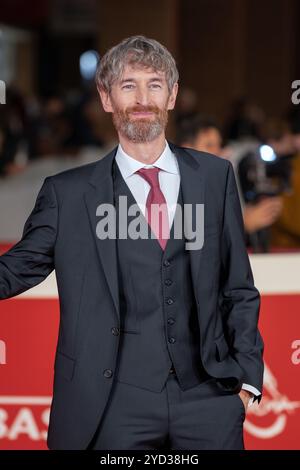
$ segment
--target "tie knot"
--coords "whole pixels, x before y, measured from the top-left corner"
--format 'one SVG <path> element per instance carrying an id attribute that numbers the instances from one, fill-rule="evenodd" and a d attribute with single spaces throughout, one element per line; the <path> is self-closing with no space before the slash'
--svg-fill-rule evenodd
<path id="1" fill-rule="evenodd" d="M 141 176 L 148 182 L 151 187 L 159 187 L 159 183 L 158 174 L 160 170 L 159 168 L 155 167 L 153 168 L 142 168 L 135 173 L 137 173 Z"/>

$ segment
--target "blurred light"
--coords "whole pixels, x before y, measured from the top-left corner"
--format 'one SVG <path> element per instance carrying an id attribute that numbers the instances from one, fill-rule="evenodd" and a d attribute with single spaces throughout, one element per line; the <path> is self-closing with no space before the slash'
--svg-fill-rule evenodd
<path id="1" fill-rule="evenodd" d="M 266 162 L 270 162 L 275 161 L 277 157 L 272 147 L 268 145 L 262 145 L 259 149 L 260 155 L 262 160 Z"/>
<path id="2" fill-rule="evenodd" d="M 93 79 L 95 75 L 99 59 L 99 55 L 96 51 L 92 50 L 91 50 L 84 52 L 80 57 L 79 64 L 80 62 L 80 71 L 81 75 L 84 79 L 89 80 Z"/>

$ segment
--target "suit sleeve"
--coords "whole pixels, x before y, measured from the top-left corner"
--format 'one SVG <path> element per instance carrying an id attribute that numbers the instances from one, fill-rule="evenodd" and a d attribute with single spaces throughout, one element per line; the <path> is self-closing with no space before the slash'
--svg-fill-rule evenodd
<path id="1" fill-rule="evenodd" d="M 12 297 L 21 293 L 29 289 L 43 281 L 51 272 L 54 268 L 54 248 L 57 234 L 58 206 L 54 187 L 50 177 L 45 179 L 37 197 L 34 208 L 25 223 L 21 240 L 17 243 L 8 251 L 0 257 L 0 300 Z"/>
<path id="2" fill-rule="evenodd" d="M 260 305 L 260 295 L 254 284 L 253 276 L 246 248 L 244 226 L 238 192 L 232 165 L 229 163 L 227 178 L 226 192 L 224 204 L 224 211 L 222 245 L 221 307 L 223 317 L 232 355 L 244 372 L 243 382 L 252 386 L 261 391 L 263 382 L 263 357 L 264 343 L 258 328 L 258 324 Z M 257 398 L 260 402 L 261 395 Z"/>

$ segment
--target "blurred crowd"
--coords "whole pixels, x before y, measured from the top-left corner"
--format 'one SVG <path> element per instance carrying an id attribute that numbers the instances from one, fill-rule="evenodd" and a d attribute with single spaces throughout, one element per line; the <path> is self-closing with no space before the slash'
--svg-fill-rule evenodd
<path id="1" fill-rule="evenodd" d="M 228 112 L 227 118 L 223 126 L 212 116 L 203 115 L 198 109 L 196 95 L 190 90 L 185 90 L 179 101 L 179 112 L 176 117 L 177 141 L 180 145 L 215 154 L 220 157 L 230 160 L 234 168 L 242 209 L 247 242 L 248 247 L 255 252 L 285 251 L 296 250 L 300 248 L 300 110 L 295 107 L 289 111 L 281 118 L 268 118 L 260 107 L 244 98 L 240 98 L 234 102 Z"/>
<path id="2" fill-rule="evenodd" d="M 267 252 L 271 250 L 300 248 L 300 112 L 295 108 L 280 119 L 268 118 L 260 107 L 244 98 L 237 99 L 230 107 L 222 126 L 214 116 L 203 115 L 196 93 L 191 89 L 183 88 L 179 94 L 173 121 L 173 141 L 183 146 L 205 151 L 230 160 L 234 166 L 242 208 L 248 247 L 256 252 Z M 104 113 L 95 89 L 91 87 L 83 92 L 70 92 L 64 96 L 51 96 L 41 99 L 34 97 L 25 99 L 17 90 L 7 89 L 6 106 L 1 106 L 0 123 L 0 212 L 6 211 L 5 224 L 0 225 L 0 240 L 19 238 L 22 226 L 31 208 L 42 179 L 51 174 L 101 158 L 116 144 L 116 136 L 111 125 L 111 118 Z"/>
<path id="3" fill-rule="evenodd" d="M 83 93 L 71 91 L 65 96 L 54 95 L 41 99 L 30 97 L 25 100 L 16 89 L 7 89 L 6 104 L 1 107 L 0 124 L 0 176 L 9 176 L 23 170 L 31 163 L 36 160 L 51 156 L 64 157 L 77 157 L 83 148 L 101 148 L 112 138 L 107 121 L 107 116 L 102 110 L 96 90 L 92 87 L 86 89 Z"/>

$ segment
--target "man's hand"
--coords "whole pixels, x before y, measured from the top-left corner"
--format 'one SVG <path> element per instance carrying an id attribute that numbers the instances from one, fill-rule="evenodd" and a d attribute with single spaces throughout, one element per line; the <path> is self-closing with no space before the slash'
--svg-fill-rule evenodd
<path id="1" fill-rule="evenodd" d="M 241 389 L 239 393 L 239 395 L 243 403 L 245 408 L 245 412 L 247 411 L 249 400 L 250 402 L 250 398 L 254 395 L 252 393 L 247 391 L 248 390 Z"/>

